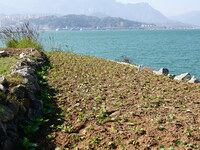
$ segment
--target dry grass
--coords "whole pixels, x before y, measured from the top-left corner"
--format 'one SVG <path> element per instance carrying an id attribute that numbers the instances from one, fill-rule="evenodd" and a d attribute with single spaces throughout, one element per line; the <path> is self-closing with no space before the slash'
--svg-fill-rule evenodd
<path id="1" fill-rule="evenodd" d="M 16 63 L 16 62 L 20 60 L 16 57 L 3 57 L 1 58 L 0 59 L 0 75 L 4 75 L 4 76 L 8 75 L 8 74 L 11 69 Z"/>

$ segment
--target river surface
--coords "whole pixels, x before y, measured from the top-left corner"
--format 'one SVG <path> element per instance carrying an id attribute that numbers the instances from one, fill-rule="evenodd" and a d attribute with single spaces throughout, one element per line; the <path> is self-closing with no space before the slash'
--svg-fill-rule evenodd
<path id="1" fill-rule="evenodd" d="M 45 49 L 49 50 L 53 48 L 59 48 L 65 51 L 72 51 L 75 53 L 87 55 L 95 56 L 112 60 L 120 60 L 120 56 L 125 56 L 132 60 L 133 63 L 139 65 L 143 64 L 152 68 L 156 70 L 160 69 L 161 67 L 165 67 L 169 69 L 170 73 L 178 75 L 182 73 L 189 72 L 193 75 L 197 76 L 200 80 L 200 30 L 133 30 L 129 31 L 49 31 L 41 32 L 41 42 L 45 45 Z"/>

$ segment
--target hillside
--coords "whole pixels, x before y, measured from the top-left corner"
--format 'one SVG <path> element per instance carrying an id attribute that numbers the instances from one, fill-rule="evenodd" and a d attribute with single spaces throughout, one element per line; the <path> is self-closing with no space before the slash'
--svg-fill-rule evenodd
<path id="1" fill-rule="evenodd" d="M 199 21 L 200 15 L 200 11 L 193 11 L 195 12 L 191 12 L 183 14 L 176 16 L 172 16 L 171 19 L 177 20 L 182 22 L 185 23 L 194 25 L 199 26 L 200 26 L 200 19 Z"/>
<path id="2" fill-rule="evenodd" d="M 39 29 L 49 28 L 50 29 L 56 29 L 56 28 L 68 30 L 73 29 L 81 29 L 79 28 L 88 29 L 124 29 L 141 28 L 143 24 L 144 25 L 148 25 L 149 24 L 133 21 L 132 21 L 120 18 L 108 17 L 99 18 L 94 16 L 78 15 L 67 15 L 65 16 L 60 16 L 62 17 L 55 16 L 51 16 L 43 17 L 38 19 L 24 20 L 24 22 L 28 21 L 33 25 L 39 27 Z"/>
<path id="3" fill-rule="evenodd" d="M 82 150 L 89 149 L 99 150 L 112 149 L 125 149 L 129 150 L 140 149 L 197 149 L 200 147 L 200 105 L 199 101 L 200 97 L 200 84 L 190 84 L 186 82 L 181 82 L 172 80 L 165 76 L 158 76 L 146 71 L 139 71 L 132 65 L 126 65 L 103 59 L 92 57 L 67 53 L 51 52 L 46 53 L 49 58 L 51 66 L 45 79 L 47 80 L 48 89 L 51 95 L 53 99 L 50 99 L 49 104 L 45 104 L 48 109 L 43 110 L 50 120 L 48 125 L 44 126 L 40 133 L 36 134 L 35 142 L 39 143 L 39 148 L 52 149 L 78 149 Z"/>
<path id="4" fill-rule="evenodd" d="M 91 14 L 100 13 L 105 15 L 103 16 L 119 17 L 130 20 L 134 21 L 150 23 L 162 25 L 168 25 L 175 26 L 180 25 L 185 26 L 185 25 L 178 22 L 172 21 L 170 20 L 160 12 L 151 6 L 147 3 L 132 3 L 126 4 L 119 2 L 115 0 L 61 0 L 57 0 L 56 3 L 53 1 L 42 0 L 44 1 L 37 0 L 33 1 L 22 0 L 18 0 L 18 3 L 10 3 L 6 1 L 2 2 L 0 2 L 0 9 L 0 13 L 9 14 L 58 14 L 62 15 L 75 14 L 93 15 Z M 30 8 L 31 5 L 31 10 Z"/>

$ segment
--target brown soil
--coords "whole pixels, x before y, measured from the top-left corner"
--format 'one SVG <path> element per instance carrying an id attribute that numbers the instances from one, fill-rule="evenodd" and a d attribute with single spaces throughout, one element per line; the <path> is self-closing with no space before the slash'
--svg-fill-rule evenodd
<path id="1" fill-rule="evenodd" d="M 28 52 L 28 54 L 31 50 L 31 48 L 18 48 L 20 49 L 14 48 L 0 48 L 0 51 L 5 51 L 10 55 L 19 55 L 23 52 Z"/>
<path id="2" fill-rule="evenodd" d="M 49 58 L 52 65 L 47 78 L 49 86 L 58 93 L 54 96 L 54 103 L 58 108 L 54 108 L 54 114 L 50 119 L 49 126 L 45 127 L 36 140 L 40 145 L 39 149 L 44 148 L 49 150 L 57 148 L 79 150 L 104 150 L 108 149 L 127 150 L 135 150 L 178 149 L 182 150 L 187 149 L 200 149 L 200 84 L 191 84 L 184 82 L 180 82 L 172 80 L 165 76 L 158 76 L 146 71 L 140 72 L 134 67 L 120 64 L 111 61 L 98 58 L 64 53 L 48 53 Z M 50 140 L 44 138 L 49 134 Z"/>

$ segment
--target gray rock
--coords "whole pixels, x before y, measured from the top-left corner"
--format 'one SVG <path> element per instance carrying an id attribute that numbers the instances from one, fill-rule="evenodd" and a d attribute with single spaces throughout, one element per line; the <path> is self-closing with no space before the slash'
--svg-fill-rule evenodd
<path id="1" fill-rule="evenodd" d="M 6 140 L 7 139 L 7 135 L 6 130 L 3 125 L 1 121 L 0 123 L 0 141 Z"/>
<path id="2" fill-rule="evenodd" d="M 12 122 L 7 123 L 7 134 L 10 139 L 12 139 L 12 141 L 17 141 L 18 137 L 19 137 L 17 124 L 14 123 L 14 121 L 10 121 Z"/>
<path id="3" fill-rule="evenodd" d="M 17 70 L 12 73 L 15 74 L 19 74 L 17 75 L 27 76 L 31 74 L 34 74 L 34 70 L 30 68 L 22 68 L 24 69 Z"/>
<path id="4" fill-rule="evenodd" d="M 18 99 L 23 99 L 25 97 L 26 91 L 27 91 L 25 86 L 23 85 L 18 85 L 11 90 L 11 94 L 15 95 L 17 98 Z"/>
<path id="5" fill-rule="evenodd" d="M 22 52 L 19 56 L 21 59 L 27 56 L 27 54 Z"/>
<path id="6" fill-rule="evenodd" d="M 38 83 L 37 77 L 35 76 L 30 75 L 28 76 L 23 79 L 23 83 L 26 84 L 27 84 L 28 88 L 31 89 L 35 94 L 35 92 L 39 92 L 41 89 L 41 88 Z"/>
<path id="7" fill-rule="evenodd" d="M 195 76 L 191 76 L 193 77 L 187 82 L 192 83 L 199 83 L 199 81 Z"/>
<path id="8" fill-rule="evenodd" d="M 19 109 L 19 105 L 21 105 L 16 101 L 12 100 L 8 100 L 10 101 L 7 101 L 7 105 L 6 106 L 11 109 L 14 115 L 16 116 L 18 113 Z"/>
<path id="9" fill-rule="evenodd" d="M 19 105 L 19 111 L 17 116 L 18 118 L 18 120 L 23 119 L 27 110 L 25 106 L 22 106 L 26 103 L 23 103 L 23 105 Z"/>
<path id="10" fill-rule="evenodd" d="M 27 65 L 26 61 L 20 61 L 22 62 L 18 62 L 17 66 L 16 64 L 16 69 L 19 70 L 29 66 Z"/>
<path id="11" fill-rule="evenodd" d="M 174 79 L 175 77 L 176 76 L 172 74 L 168 74 L 168 76 L 170 79 Z"/>
<path id="12" fill-rule="evenodd" d="M 37 65 L 36 61 L 32 60 L 29 58 L 27 58 L 26 61 L 31 65 Z"/>
<path id="13" fill-rule="evenodd" d="M 10 130 L 9 131 L 8 129 L 7 134 L 12 140 L 13 141 L 17 141 L 19 137 L 19 134 L 17 132 Z"/>
<path id="14" fill-rule="evenodd" d="M 0 57 L 4 57 L 8 56 L 8 53 L 5 51 L 0 51 Z"/>
<path id="15" fill-rule="evenodd" d="M 43 109 L 43 101 L 41 100 L 35 100 L 31 101 L 31 107 L 34 109 L 39 111 Z"/>
<path id="16" fill-rule="evenodd" d="M 24 77 L 23 82 L 25 84 L 32 84 L 36 82 L 37 82 L 37 77 L 36 77 L 32 75 L 26 75 L 28 76 Z"/>
<path id="17" fill-rule="evenodd" d="M 33 91 L 29 92 L 28 93 L 28 98 L 31 100 L 37 100 L 36 96 Z"/>
<path id="18" fill-rule="evenodd" d="M 0 75 L 0 84 L 5 85 L 9 84 L 8 83 L 7 79 L 3 76 Z"/>
<path id="19" fill-rule="evenodd" d="M 41 116 L 42 114 L 43 105 L 43 101 L 39 100 L 33 100 L 35 101 L 31 101 L 31 106 L 28 111 L 28 117 L 31 118 L 35 118 L 36 116 L 36 118 Z"/>
<path id="20" fill-rule="evenodd" d="M 182 74 L 178 76 L 177 76 L 173 79 L 177 80 L 182 81 L 190 80 L 191 78 L 191 77 L 190 73 L 185 73 L 183 74 Z"/>
<path id="21" fill-rule="evenodd" d="M 7 139 L 4 143 L 4 145 L 2 149 L 3 150 L 14 150 L 16 147 L 16 142 L 18 141 L 12 141 L 11 139 Z"/>
<path id="22" fill-rule="evenodd" d="M 138 71 L 143 71 L 144 69 L 144 65 L 139 65 L 138 67 Z"/>
<path id="23" fill-rule="evenodd" d="M 1 84 L 0 85 L 0 91 L 4 92 L 5 93 L 6 92 L 6 88 Z"/>
<path id="24" fill-rule="evenodd" d="M 16 121 L 12 121 L 8 123 L 7 124 L 7 131 L 9 131 L 18 132 L 18 128 L 16 123 L 14 122 Z"/>
<path id="25" fill-rule="evenodd" d="M 8 122 L 12 120 L 13 120 L 14 116 L 14 114 L 12 110 L 6 106 L 0 105 L 1 108 L 3 108 L 3 111 L 0 115 L 0 121 L 3 122 Z"/>
<path id="26" fill-rule="evenodd" d="M 166 68 L 162 68 L 158 71 L 153 71 L 155 74 L 160 75 L 168 75 L 169 74 L 169 70 Z"/>

